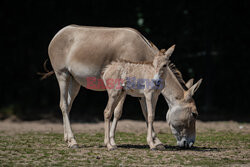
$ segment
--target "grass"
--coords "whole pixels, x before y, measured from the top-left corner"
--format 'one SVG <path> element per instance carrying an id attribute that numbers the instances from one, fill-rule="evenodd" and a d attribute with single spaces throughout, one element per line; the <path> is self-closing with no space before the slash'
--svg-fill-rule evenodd
<path id="1" fill-rule="evenodd" d="M 118 145 L 118 149 L 113 151 L 107 151 L 106 147 L 103 146 L 103 133 L 89 134 L 83 134 L 85 133 L 76 134 L 76 138 L 81 147 L 80 149 L 68 149 L 63 139 L 63 134 L 55 133 L 40 133 L 30 132 L 28 133 L 11 135 L 4 132 L 0 132 L 0 166 L 84 166 L 167 166 L 228 166 L 232 165 L 234 166 L 250 164 L 250 134 L 225 132 L 217 132 L 211 131 L 208 133 L 197 133 L 197 141 L 194 148 L 186 150 L 175 147 L 176 142 L 174 138 L 171 134 L 159 134 L 158 136 L 163 143 L 167 143 L 165 151 L 150 151 L 146 142 L 146 134 L 122 133 L 117 133 L 116 137 L 116 141 Z"/>

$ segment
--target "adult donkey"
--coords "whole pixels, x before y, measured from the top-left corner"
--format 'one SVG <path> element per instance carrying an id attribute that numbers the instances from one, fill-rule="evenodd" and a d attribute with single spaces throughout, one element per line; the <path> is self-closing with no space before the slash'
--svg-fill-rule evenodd
<path id="1" fill-rule="evenodd" d="M 121 58 L 127 60 L 135 62 L 152 61 L 154 56 L 160 51 L 155 47 L 143 36 L 136 30 L 129 28 L 116 28 L 94 27 L 79 26 L 75 25 L 71 25 L 63 28 L 56 34 L 50 43 L 48 50 L 50 60 L 59 84 L 60 92 L 60 107 L 63 115 L 64 137 L 65 141 L 68 143 L 68 147 L 74 148 L 78 146 L 72 131 L 69 119 L 69 114 L 73 102 L 80 89 L 80 86 L 87 87 L 87 77 L 93 77 L 100 78 L 101 72 L 106 65 L 113 61 Z M 166 87 L 161 91 L 169 106 L 169 110 L 167 114 L 167 119 L 173 133 L 176 137 L 178 145 L 187 147 L 192 145 L 195 140 L 195 124 L 197 113 L 196 107 L 192 96 L 199 86 L 201 82 L 201 80 L 194 85 L 189 82 L 187 88 L 179 75 L 173 74 L 177 71 L 167 68 L 167 72 Z M 144 115 L 147 122 L 147 113 L 145 103 L 145 98 L 140 100 Z M 163 146 L 158 138 L 154 134 L 154 142 L 159 144 L 159 149 Z M 120 112 L 116 112 L 116 110 L 121 110 L 123 101 L 121 100 L 115 110 L 115 113 L 122 113 Z M 49 72 L 44 77 L 51 75 L 54 72 Z M 114 117 L 118 119 L 118 115 Z"/>

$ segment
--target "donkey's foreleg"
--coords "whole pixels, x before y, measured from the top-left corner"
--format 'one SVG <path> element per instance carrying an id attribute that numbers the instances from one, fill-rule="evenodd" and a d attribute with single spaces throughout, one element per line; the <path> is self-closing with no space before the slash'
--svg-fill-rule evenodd
<path id="1" fill-rule="evenodd" d="M 74 137 L 70 123 L 68 114 L 71 108 L 72 102 L 69 103 L 68 101 L 69 93 L 68 95 L 70 81 L 70 77 L 71 77 L 68 72 L 59 72 L 61 73 L 56 72 L 56 76 L 59 84 L 60 90 L 60 107 L 62 112 L 63 118 L 64 134 L 64 138 L 67 143 L 68 143 L 68 147 L 72 148 L 76 148 L 77 147 L 77 143 Z"/>
<path id="2" fill-rule="evenodd" d="M 143 98 L 139 98 L 140 103 L 144 117 L 146 121 L 146 125 L 148 126 L 148 115 L 147 111 L 146 100 L 144 96 Z M 162 150 L 165 149 L 164 145 L 162 143 L 158 138 L 156 135 L 156 134 L 154 130 L 154 126 L 152 129 L 152 136 L 155 144 L 158 150 Z M 153 100 L 155 100 L 154 102 L 154 106 L 155 104 L 154 108 L 156 107 L 157 99 L 159 98 Z"/>
<path id="3" fill-rule="evenodd" d="M 115 139 L 115 133 L 118 121 L 120 118 L 122 114 L 122 110 L 123 106 L 126 96 L 125 93 L 121 98 L 116 107 L 114 111 L 114 117 L 112 123 L 112 125 L 110 131 L 110 141 L 111 145 L 116 146 Z"/>

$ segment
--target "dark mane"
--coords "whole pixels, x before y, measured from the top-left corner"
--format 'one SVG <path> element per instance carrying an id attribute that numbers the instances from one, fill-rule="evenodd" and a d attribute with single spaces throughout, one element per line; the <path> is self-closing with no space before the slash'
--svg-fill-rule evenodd
<path id="1" fill-rule="evenodd" d="M 142 64 L 153 65 L 153 62 L 152 61 L 148 61 L 144 62 L 145 61 L 139 62 L 135 62 L 123 59 L 119 59 L 115 62 L 121 62 L 135 64 Z"/>
<path id="2" fill-rule="evenodd" d="M 188 90 L 188 89 L 185 84 L 185 80 L 184 82 L 181 72 L 176 68 L 175 64 L 170 62 L 169 67 L 176 77 L 179 82 L 183 88 L 184 90 Z"/>

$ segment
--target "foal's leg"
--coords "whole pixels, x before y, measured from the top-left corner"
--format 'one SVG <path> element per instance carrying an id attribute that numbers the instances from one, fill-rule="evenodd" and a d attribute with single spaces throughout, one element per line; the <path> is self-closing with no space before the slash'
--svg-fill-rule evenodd
<path id="1" fill-rule="evenodd" d="M 109 150 L 117 149 L 116 148 L 116 146 L 111 145 L 110 140 L 110 120 L 114 111 L 115 108 L 120 100 L 121 97 L 124 96 L 122 92 L 120 90 L 118 91 L 108 91 L 109 97 L 109 99 L 106 107 L 104 111 L 104 117 L 105 123 L 104 127 L 105 131 L 105 135 L 104 142 L 108 149 Z"/>
<path id="2" fill-rule="evenodd" d="M 154 143 L 152 134 L 153 128 L 153 123 L 155 114 L 154 110 L 153 101 L 153 93 L 149 92 L 150 93 L 145 93 L 146 102 L 148 114 L 147 120 L 148 119 L 147 135 L 147 142 L 150 147 L 150 149 L 156 149 L 156 145 Z"/>
<path id="3" fill-rule="evenodd" d="M 111 145 L 116 146 L 115 139 L 115 133 L 118 121 L 120 118 L 122 114 L 122 111 L 123 105 L 126 97 L 125 93 L 124 96 L 123 94 L 119 102 L 114 111 L 114 116 L 111 127 L 110 132 L 110 141 Z"/>
<path id="4" fill-rule="evenodd" d="M 124 101 L 126 96 L 125 96 L 123 97 L 122 97 L 114 111 L 114 116 L 110 132 L 110 141 L 112 145 L 116 146 L 115 141 L 115 133 L 118 122 L 122 114 L 122 109 Z M 148 117 L 146 105 L 146 101 L 145 97 L 139 99 L 141 105 L 142 111 L 146 121 L 146 125 L 148 126 Z M 152 132 L 153 139 L 157 149 L 160 150 L 166 149 L 162 143 L 158 138 L 156 135 L 155 131 L 154 133 L 154 129 L 153 127 Z M 154 108 L 156 107 L 157 99 L 155 99 L 154 102 Z"/>
<path id="5" fill-rule="evenodd" d="M 67 143 L 68 143 L 68 147 L 72 148 L 76 148 L 77 147 L 77 143 L 74 137 L 70 123 L 68 114 L 70 111 L 73 100 L 78 92 L 79 90 L 79 87 L 78 90 L 75 88 L 69 88 L 71 77 L 69 73 L 67 72 L 56 72 L 56 76 L 59 84 L 60 90 L 60 107 L 62 112 L 63 118 L 64 134 L 64 138 Z"/>
<path id="6" fill-rule="evenodd" d="M 146 100 L 145 97 L 143 97 L 139 99 L 142 110 L 144 116 L 146 121 L 146 125 L 148 126 L 148 116 L 146 104 Z M 152 136 L 157 149 L 160 150 L 161 150 L 165 149 L 164 145 L 162 143 L 158 138 L 156 135 L 156 133 L 154 131 L 154 126 L 152 129 Z M 154 106 L 153 106 L 155 110 L 157 101 L 158 98 L 155 99 L 153 99 Z"/>

